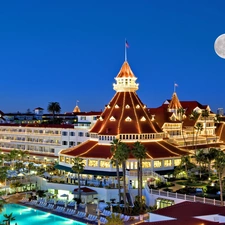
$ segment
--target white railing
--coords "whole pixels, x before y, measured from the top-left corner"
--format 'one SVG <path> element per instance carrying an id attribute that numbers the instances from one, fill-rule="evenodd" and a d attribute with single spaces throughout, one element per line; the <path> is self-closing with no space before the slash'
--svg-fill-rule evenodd
<path id="1" fill-rule="evenodd" d="M 160 196 L 172 198 L 176 199 L 187 200 L 185 201 L 199 202 L 208 204 L 221 206 L 221 201 L 219 200 L 211 199 L 203 197 L 199 197 L 190 195 L 175 193 L 169 192 L 158 190 L 153 189 L 149 189 L 147 183 L 145 189 L 148 190 L 149 190 L 149 194 L 159 195 Z M 224 205 L 225 207 L 225 204 L 223 204 Z"/>

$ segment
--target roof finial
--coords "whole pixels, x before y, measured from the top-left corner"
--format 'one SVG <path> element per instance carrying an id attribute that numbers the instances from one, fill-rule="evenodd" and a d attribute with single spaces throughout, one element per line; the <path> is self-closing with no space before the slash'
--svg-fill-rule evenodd
<path id="1" fill-rule="evenodd" d="M 176 87 L 178 87 L 178 84 L 174 82 L 174 94 L 176 91 Z"/>
<path id="2" fill-rule="evenodd" d="M 125 37 L 125 61 L 127 61 L 127 48 L 129 48 L 129 45 Z"/>
<path id="3" fill-rule="evenodd" d="M 79 100 L 76 101 L 76 106 L 78 106 L 78 104 Z"/>

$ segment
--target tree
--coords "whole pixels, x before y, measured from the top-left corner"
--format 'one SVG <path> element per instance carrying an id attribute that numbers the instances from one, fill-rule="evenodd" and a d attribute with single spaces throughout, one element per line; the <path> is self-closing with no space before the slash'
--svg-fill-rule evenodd
<path id="1" fill-rule="evenodd" d="M 187 177 L 188 175 L 188 170 L 191 164 L 190 160 L 190 156 L 188 155 L 184 155 L 181 157 L 181 161 L 180 165 L 181 167 L 184 166 Z"/>
<path id="2" fill-rule="evenodd" d="M 142 160 L 146 158 L 147 155 L 146 154 L 147 151 L 144 145 L 137 141 L 138 142 L 135 142 L 133 146 L 132 151 L 133 156 L 137 159 L 137 170 L 138 186 L 138 192 L 139 200 L 141 208 L 142 208 L 142 188 L 143 184 L 142 177 Z"/>
<path id="3" fill-rule="evenodd" d="M 117 148 L 115 154 L 114 152 L 114 157 L 117 161 L 119 163 L 117 164 L 122 166 L 123 176 L 123 191 L 124 208 L 126 212 L 126 162 L 129 156 L 130 150 L 127 144 L 123 143 L 124 142 L 120 142 Z"/>
<path id="4" fill-rule="evenodd" d="M 115 154 L 117 150 L 120 143 L 120 140 L 118 139 L 114 139 L 112 143 L 111 141 L 111 145 L 110 150 L 113 156 L 112 157 L 111 162 L 115 167 L 116 165 L 117 180 L 118 184 L 118 188 L 119 202 L 121 202 L 121 191 L 120 182 L 119 167 L 118 161 L 115 156 Z"/>
<path id="5" fill-rule="evenodd" d="M 0 213 L 2 213 L 4 209 L 4 205 L 5 201 L 1 199 L 0 202 Z"/>
<path id="6" fill-rule="evenodd" d="M 191 116 L 190 114 L 189 119 L 194 121 L 195 123 L 196 121 L 198 119 L 199 115 L 200 114 L 196 111 L 192 111 Z M 194 146 L 195 132 L 195 124 L 193 126 L 193 146 Z"/>
<path id="7" fill-rule="evenodd" d="M 29 151 L 23 150 L 18 150 L 18 155 L 20 160 L 24 161 L 25 160 L 23 159 L 29 155 Z"/>
<path id="8" fill-rule="evenodd" d="M 76 172 L 78 176 L 78 191 L 79 195 L 77 196 L 79 196 L 79 200 L 81 199 L 81 195 L 80 184 L 80 174 L 83 172 L 85 165 L 83 161 L 84 160 L 78 157 L 77 157 L 75 158 L 74 159 L 74 165 L 72 167 L 72 171 Z"/>
<path id="9" fill-rule="evenodd" d="M 197 130 L 196 135 L 195 148 L 196 150 L 197 141 L 199 133 L 203 130 L 203 126 L 202 123 L 197 123 L 195 127 L 193 127 Z"/>
<path id="10" fill-rule="evenodd" d="M 0 167 L 0 182 L 6 182 L 7 176 L 7 171 L 9 168 L 5 166 L 4 167 Z"/>
<path id="11" fill-rule="evenodd" d="M 199 165 L 199 173 L 201 179 L 202 171 L 202 164 L 206 164 L 207 160 L 206 154 L 204 153 L 203 149 L 201 149 L 197 151 L 195 156 L 196 160 L 196 161 Z"/>
<path id="12" fill-rule="evenodd" d="M 120 214 L 116 214 L 112 213 L 113 214 L 109 217 L 107 217 L 107 221 L 109 221 L 105 224 L 110 225 L 116 225 L 114 224 L 119 225 L 123 225 L 124 224 L 123 220 L 120 219 Z"/>
<path id="13" fill-rule="evenodd" d="M 6 222 L 8 222 L 5 224 L 10 225 L 11 221 L 14 221 L 15 220 L 15 216 L 13 216 L 13 213 L 9 213 L 11 214 L 6 214 L 2 215 L 6 218 Z"/>
<path id="14" fill-rule="evenodd" d="M 221 204 L 223 207 L 223 175 L 222 177 L 224 170 L 225 172 L 225 153 L 222 151 L 218 149 L 216 155 L 215 159 L 214 166 L 217 172 L 219 181 L 220 191 L 220 196 Z"/>
<path id="15" fill-rule="evenodd" d="M 206 108 L 205 110 L 202 110 L 202 117 L 204 118 L 205 128 L 204 126 L 205 129 L 205 133 L 207 139 L 207 126 L 206 121 L 209 116 L 209 112 Z"/>
<path id="16" fill-rule="evenodd" d="M 181 130 L 184 142 L 185 146 L 187 146 L 187 143 L 184 135 L 183 128 L 183 122 L 185 111 L 183 108 L 179 108 L 177 111 L 177 112 L 179 116 L 180 121 L 182 121 L 181 128 Z"/>
<path id="17" fill-rule="evenodd" d="M 48 112 L 52 113 L 53 117 L 53 122 L 55 119 L 55 115 L 56 113 L 60 113 L 61 111 L 61 107 L 59 103 L 57 102 L 49 102 L 48 107 L 47 108 Z"/>
<path id="18" fill-rule="evenodd" d="M 210 148 L 206 154 L 206 157 L 208 165 L 208 173 L 210 179 L 211 176 L 211 166 L 212 162 L 215 158 L 217 154 L 218 150 L 214 148 Z"/>

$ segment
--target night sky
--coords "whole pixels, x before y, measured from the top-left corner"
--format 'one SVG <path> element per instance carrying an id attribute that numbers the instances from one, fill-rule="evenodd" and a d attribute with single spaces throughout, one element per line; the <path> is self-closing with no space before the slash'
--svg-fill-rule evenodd
<path id="1" fill-rule="evenodd" d="M 219 0 L 127 0 L 60 0 L 26 1 L 0 1 L 0 60 L 1 92 L 0 110 L 6 113 L 11 112 L 26 112 L 28 108 L 32 110 L 37 107 L 45 108 L 45 114 L 49 102 L 55 101 L 59 102 L 62 108 L 62 113 L 72 111 L 78 99 L 81 111 L 101 111 L 115 94 L 112 86 L 124 60 L 124 44 L 126 38 L 129 44 L 128 55 L 128 61 L 140 85 L 137 93 L 147 107 L 157 107 L 172 96 L 174 87 L 174 82 L 178 84 L 176 90 L 180 100 L 196 100 L 203 104 L 208 104 L 214 112 L 219 107 L 225 108 L 225 60 L 216 55 L 214 48 L 214 43 L 217 37 L 225 32 L 225 0 Z"/>

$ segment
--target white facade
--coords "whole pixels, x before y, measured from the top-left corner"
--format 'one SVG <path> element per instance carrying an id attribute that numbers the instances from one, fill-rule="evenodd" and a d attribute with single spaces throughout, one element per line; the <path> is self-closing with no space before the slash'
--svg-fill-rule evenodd
<path id="1" fill-rule="evenodd" d="M 50 157 L 58 156 L 58 153 L 60 150 L 75 146 L 89 139 L 89 130 L 91 126 L 96 122 L 97 115 L 87 115 L 83 114 L 86 116 L 79 115 L 78 122 L 76 126 L 70 125 L 50 125 L 42 126 L 44 125 L 35 124 L 27 126 L 23 124 L 22 125 L 8 124 L 0 124 L 0 149 L 7 152 L 11 150 L 25 150 L 30 152 L 33 155 L 34 159 L 36 154 L 39 158 L 51 156 Z"/>

